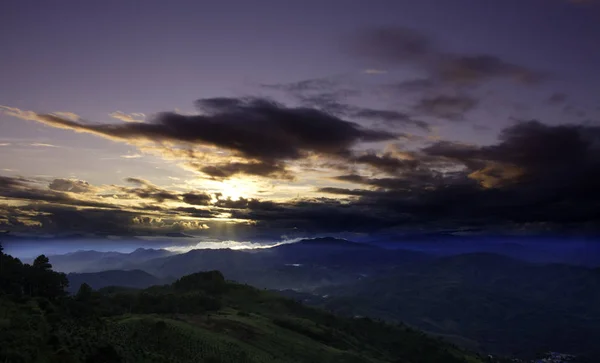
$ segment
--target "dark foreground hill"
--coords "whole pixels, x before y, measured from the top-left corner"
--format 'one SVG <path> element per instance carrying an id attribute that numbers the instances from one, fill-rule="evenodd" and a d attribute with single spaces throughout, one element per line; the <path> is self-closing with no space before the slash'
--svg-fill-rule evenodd
<path id="1" fill-rule="evenodd" d="M 596 356 L 600 356 L 600 349 L 597 343 L 600 339 L 600 270 L 582 267 L 556 264 L 537 265 L 494 254 L 478 253 L 443 258 L 407 269 L 397 269 L 387 274 L 370 277 L 352 284 L 324 287 L 317 290 L 315 295 L 295 296 L 304 301 L 348 316 L 363 315 L 395 322 L 401 321 L 430 332 L 434 332 L 467 344 L 471 348 L 488 352 L 527 357 L 539 352 L 549 350 Z"/>
<path id="2" fill-rule="evenodd" d="M 69 282 L 68 292 L 75 294 L 79 290 L 80 286 L 85 283 L 94 289 L 99 289 L 110 286 L 116 286 L 132 288 L 144 288 L 155 285 L 166 283 L 169 279 L 161 279 L 140 270 L 129 270 L 125 271 L 121 270 L 110 270 L 106 271 L 91 273 L 71 273 L 67 275 Z"/>
<path id="3" fill-rule="evenodd" d="M 198 273 L 183 277 L 170 285 L 156 286 L 143 290 L 107 288 L 95 292 L 85 283 L 73 297 L 65 293 L 66 276 L 52 271 L 47 258 L 41 256 L 31 265 L 24 265 L 17 259 L 0 253 L 0 362 L 59 362 L 63 363 L 84 362 L 223 362 L 241 363 L 264 362 L 343 362 L 349 363 L 388 362 L 421 362 L 470 363 L 483 362 L 480 358 L 444 342 L 402 325 L 390 325 L 364 318 L 341 318 L 265 291 L 226 281 L 221 273 L 216 271 Z"/>

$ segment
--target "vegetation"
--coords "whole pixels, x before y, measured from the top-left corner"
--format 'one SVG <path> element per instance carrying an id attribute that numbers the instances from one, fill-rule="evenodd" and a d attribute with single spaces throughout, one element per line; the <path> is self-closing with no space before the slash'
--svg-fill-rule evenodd
<path id="1" fill-rule="evenodd" d="M 317 291 L 318 295 L 328 295 L 327 299 L 302 299 L 308 302 L 342 315 L 352 316 L 361 315 L 379 318 L 392 323 L 401 321 L 432 333 L 437 333 L 458 344 L 489 353 L 529 358 L 540 352 L 554 351 L 600 357 L 600 349 L 597 343 L 600 337 L 600 270 L 563 265 L 535 265 L 496 255 L 486 254 L 474 254 L 443 258 L 429 264 L 410 269 L 397 269 L 387 274 L 367 278 L 355 284 L 323 288 Z"/>
<path id="2" fill-rule="evenodd" d="M 482 362 L 480 358 L 444 342 L 402 325 L 390 325 L 368 319 L 341 318 L 265 291 L 226 281 L 220 272 L 215 271 L 184 276 L 170 285 L 156 286 L 141 290 L 125 288 L 106 288 L 95 291 L 85 282 L 74 295 L 66 295 L 66 275 L 53 272 L 47 258 L 40 255 L 31 266 L 0 252 L 0 362 L 31 363 L 59 362 L 63 363 L 82 362 L 88 363 L 105 362 L 314 362 Z"/>

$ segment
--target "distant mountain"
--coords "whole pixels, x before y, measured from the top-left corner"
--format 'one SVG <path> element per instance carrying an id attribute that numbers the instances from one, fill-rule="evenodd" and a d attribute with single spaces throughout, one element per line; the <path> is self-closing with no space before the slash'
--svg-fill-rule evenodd
<path id="1" fill-rule="evenodd" d="M 61 255 L 52 255 L 48 256 L 51 264 L 56 271 L 64 272 L 68 273 L 73 272 L 94 272 L 119 269 L 131 269 L 136 265 L 152 259 L 173 255 L 175 253 L 162 249 L 148 249 L 140 248 L 130 253 L 110 252 L 102 252 L 90 250 L 86 251 L 78 251 Z"/>
<path id="2" fill-rule="evenodd" d="M 370 316 L 396 322 L 402 321 L 431 332 L 447 335 L 463 337 L 477 342 L 482 350 L 496 353 L 526 355 L 539 351 L 554 349 L 573 353 L 600 353 L 595 341 L 600 340 L 600 307 L 597 303 L 600 299 L 600 270 L 557 264 L 542 265 L 528 263 L 499 255 L 484 253 L 476 253 L 442 258 L 411 266 L 401 266 L 388 273 L 367 278 L 350 284 L 318 288 L 314 294 L 323 297 L 319 302 L 308 299 L 304 300 L 342 314 Z"/>
<path id="3" fill-rule="evenodd" d="M 56 265 L 77 264 L 77 268 L 117 270 L 142 270 L 138 271 L 108 271 L 108 275 L 96 274 L 73 274 L 71 290 L 75 291 L 83 281 L 95 287 L 111 286 L 145 287 L 201 271 L 221 270 L 226 279 L 263 288 L 281 291 L 286 296 L 348 316 L 369 316 L 393 322 L 403 322 L 457 342 L 465 342 L 486 352 L 513 354 L 521 356 L 550 349 L 578 353 L 587 353 L 596 349 L 595 340 L 600 340 L 600 305 L 594 302 L 600 301 L 600 270 L 571 265 L 530 263 L 500 254 L 485 252 L 468 253 L 441 257 L 414 250 L 390 249 L 333 238 L 318 238 L 257 250 L 199 249 L 177 255 L 165 250 L 140 249 L 128 254 L 112 252 L 80 251 L 72 254 L 51 257 L 50 262 Z M 518 246 L 509 246 L 513 250 L 520 250 Z"/>
<path id="4" fill-rule="evenodd" d="M 98 289 L 110 286 L 116 286 L 132 288 L 146 288 L 155 285 L 163 284 L 167 282 L 167 280 L 158 278 L 141 270 L 132 270 L 128 271 L 118 270 L 111 270 L 107 271 L 90 273 L 71 273 L 67 275 L 69 282 L 68 292 L 72 293 L 76 293 L 82 284 L 86 283 L 94 289 Z"/>
<path id="5" fill-rule="evenodd" d="M 430 259 L 429 255 L 420 252 L 397 250 L 392 251 L 366 244 L 331 238 L 320 238 L 318 239 L 308 239 L 275 247 L 255 250 L 201 249 L 167 257 L 149 260 L 130 267 L 141 269 L 157 276 L 181 276 L 199 271 L 220 270 L 228 279 L 264 288 L 277 289 L 287 288 L 309 290 L 322 286 L 351 282 L 364 277 L 395 266 Z"/>
<path id="6" fill-rule="evenodd" d="M 179 232 L 169 232 L 171 233 L 167 233 L 164 235 L 168 237 L 181 238 L 194 238 L 194 236 L 189 235 Z"/>
<path id="7" fill-rule="evenodd" d="M 278 249 L 285 248 L 303 246 L 324 247 L 346 249 L 379 249 L 379 247 L 367 244 L 354 242 L 343 239 L 341 239 L 330 237 L 321 237 L 323 238 L 304 239 L 295 243 L 286 244 L 280 245 L 274 248 Z"/>
<path id="8" fill-rule="evenodd" d="M 307 263 L 314 262 L 318 259 L 330 258 L 332 255 L 336 255 L 342 253 L 354 253 L 371 250 L 377 250 L 381 251 L 382 249 L 376 246 L 372 245 L 353 242 L 346 240 L 326 237 L 324 238 L 306 239 L 293 243 L 279 245 L 265 250 L 261 251 L 263 255 L 270 255 L 286 263 Z"/>

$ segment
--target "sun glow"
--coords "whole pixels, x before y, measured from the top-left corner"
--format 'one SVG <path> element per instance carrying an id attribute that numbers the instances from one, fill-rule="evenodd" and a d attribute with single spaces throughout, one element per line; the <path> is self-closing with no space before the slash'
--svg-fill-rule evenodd
<path id="1" fill-rule="evenodd" d="M 258 192 L 256 185 L 253 181 L 245 179 L 237 178 L 230 179 L 218 182 L 215 186 L 216 191 L 222 194 L 221 198 L 229 198 L 232 200 L 238 200 L 241 198 L 250 198 L 255 197 Z"/>

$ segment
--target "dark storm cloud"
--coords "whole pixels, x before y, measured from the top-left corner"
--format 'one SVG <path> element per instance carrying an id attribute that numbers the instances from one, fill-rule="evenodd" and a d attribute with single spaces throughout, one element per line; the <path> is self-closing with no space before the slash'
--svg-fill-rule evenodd
<path id="1" fill-rule="evenodd" d="M 481 147 L 469 147 L 453 144 L 436 144 L 424 150 L 425 153 L 454 159 L 470 168 L 469 172 L 479 180 L 506 178 L 504 186 L 472 194 L 487 198 L 501 195 L 501 199 L 479 199 L 488 203 L 488 208 L 492 208 L 496 204 L 507 207 L 502 210 L 504 218 L 512 218 L 507 206 L 513 208 L 514 218 L 521 220 L 560 222 L 568 220 L 587 221 L 595 221 L 599 218 L 592 213 L 600 201 L 600 190 L 596 187 L 600 181 L 600 128 L 596 126 L 568 125 L 548 126 L 536 121 L 528 121 L 519 123 L 504 130 L 500 136 L 500 142 L 496 145 Z M 474 170 L 474 166 L 479 166 L 481 170 Z M 519 171 L 507 174 L 508 170 Z"/>
<path id="2" fill-rule="evenodd" d="M 565 177 L 581 174 L 584 170 L 591 171 L 600 166 L 600 128 L 596 126 L 570 125 L 549 126 L 536 121 L 525 121 L 516 124 L 503 130 L 500 135 L 498 144 L 490 146 L 476 146 L 456 144 L 445 142 L 437 143 L 422 150 L 427 154 L 452 158 L 462 162 L 473 160 L 477 160 L 507 163 L 524 169 L 527 173 L 536 174 L 554 173 L 556 178 L 563 173 Z M 548 183 L 558 179 L 552 178 Z M 557 178 L 561 180 L 565 178 Z"/>
<path id="3" fill-rule="evenodd" d="M 206 114 L 198 115 L 184 115 L 173 113 L 159 113 L 145 123 L 103 124 L 92 124 L 69 120 L 55 115 L 46 115 L 20 111 L 10 111 L 17 117 L 35 120 L 54 127 L 89 133 L 120 141 L 137 141 L 170 142 L 191 145 L 215 146 L 232 151 L 237 155 L 252 160 L 270 162 L 303 158 L 310 153 L 333 155 L 346 155 L 356 143 L 392 140 L 397 136 L 389 131 L 367 129 L 333 115 L 311 108 L 291 108 L 265 99 L 255 98 L 230 99 L 225 98 L 199 100 L 197 104 Z"/>
<path id="4" fill-rule="evenodd" d="M 81 230 L 99 225 L 101 231 L 115 233 L 117 224 L 122 233 L 140 233 L 148 229 L 169 230 L 183 227 L 168 219 L 178 217 L 213 219 L 221 213 L 230 213 L 232 218 L 252 221 L 256 230 L 291 230 L 310 233 L 340 232 L 344 231 L 369 232 L 390 228 L 452 228 L 468 226 L 480 227 L 502 225 L 581 229 L 600 225 L 597 209 L 600 203 L 600 127 L 580 125 L 548 126 L 536 121 L 523 121 L 504 129 L 496 144 L 481 146 L 439 141 L 413 153 L 410 160 L 395 159 L 391 154 L 375 154 L 353 155 L 365 163 L 386 171 L 391 176 L 378 178 L 369 175 L 349 174 L 336 177 L 336 181 L 364 185 L 360 189 L 335 186 L 319 189 L 322 193 L 353 197 L 342 201 L 328 198 L 298 199 L 282 202 L 241 198 L 236 200 L 216 198 L 209 204 L 209 196 L 196 192 L 193 196 L 181 194 L 177 197 L 184 202 L 204 207 L 156 207 L 134 210 L 90 208 L 80 214 L 75 210 L 76 201 L 71 199 L 71 204 L 61 206 L 37 203 L 19 209 L 19 213 L 39 213 L 32 216 L 16 215 L 4 208 L 0 218 L 3 224 L 34 219 L 46 226 L 58 226 L 62 229 Z M 30 181 L 3 177 L 0 181 L 3 196 L 28 188 Z M 29 190 L 30 196 L 34 194 L 43 201 L 50 200 L 44 192 Z M 139 188 L 152 187 L 148 181 L 135 180 Z M 63 201 L 67 193 L 61 193 Z M 107 215 L 116 210 L 116 215 Z"/>
<path id="5" fill-rule="evenodd" d="M 326 79 L 313 79 L 305 81 L 264 86 L 284 91 L 290 96 L 296 98 L 303 106 L 315 108 L 340 117 L 346 117 L 361 120 L 380 122 L 388 126 L 399 126 L 416 127 L 426 131 L 430 131 L 430 126 L 427 122 L 413 118 L 411 115 L 396 110 L 378 109 L 357 106 L 352 104 L 347 99 L 360 93 L 358 90 L 340 87 L 339 83 Z"/>
<path id="6" fill-rule="evenodd" d="M 17 177 L 11 177 L 1 176 L 0 174 L 0 189 L 8 189 L 16 187 L 22 187 L 27 186 L 27 184 L 32 182 L 32 181 L 25 178 Z"/>
<path id="7" fill-rule="evenodd" d="M 123 199 L 140 198 L 147 199 L 151 199 L 159 203 L 169 200 L 176 201 L 180 199 L 179 194 L 158 187 L 146 180 L 138 178 L 133 178 L 129 177 L 124 180 L 128 182 L 139 186 L 135 188 L 117 186 L 113 186 L 125 194 L 119 197 Z"/>
<path id="8" fill-rule="evenodd" d="M 438 96 L 422 98 L 414 107 L 415 110 L 421 114 L 444 119 L 457 121 L 464 120 L 466 114 L 477 106 L 478 101 L 470 96 L 462 95 L 449 96 L 447 95 L 438 95 Z"/>
<path id="9" fill-rule="evenodd" d="M 203 193 L 183 193 L 182 196 L 183 202 L 193 205 L 208 205 L 210 202 L 212 198 L 209 194 Z"/>
<path id="10" fill-rule="evenodd" d="M 546 78 L 545 74 L 527 67 L 504 60 L 497 56 L 486 54 L 457 54 L 446 52 L 430 37 L 413 29 L 398 27 L 369 28 L 351 40 L 350 51 L 355 55 L 391 66 L 402 65 L 410 66 L 427 73 L 428 77 L 424 81 L 436 84 L 462 85 L 469 84 L 477 84 L 487 81 L 498 79 L 510 80 L 524 84 L 537 84 Z M 419 82 L 418 86 L 425 85 Z"/>
<path id="11" fill-rule="evenodd" d="M 291 230 L 309 233 L 318 233 L 348 231 L 372 231 L 393 225 L 402 221 L 384 210 L 371 209 L 358 203 L 352 204 L 344 204 L 337 200 L 323 198 L 319 199 L 298 200 L 291 202 L 274 204 L 267 208 L 240 209 L 232 211 L 233 217 L 254 220 L 258 229 L 278 229 Z"/>
<path id="12" fill-rule="evenodd" d="M 360 163 L 366 164 L 391 174 L 395 173 L 400 170 L 412 170 L 417 168 L 421 163 L 417 160 L 405 160 L 397 158 L 392 155 L 388 153 L 382 155 L 378 155 L 374 153 L 368 153 L 354 157 L 353 161 Z"/>
<path id="13" fill-rule="evenodd" d="M 343 188 L 329 187 L 325 187 L 323 188 L 319 188 L 318 191 L 321 192 L 331 194 L 341 195 L 356 196 L 361 196 L 370 195 L 378 192 L 362 189 L 351 189 Z"/>
<path id="14" fill-rule="evenodd" d="M 600 218 L 596 213 L 600 200 L 600 135 L 600 128 L 596 126 L 571 125 L 547 126 L 536 121 L 518 122 L 502 132 L 498 143 L 488 146 L 479 146 L 445 142 L 436 143 L 420 151 L 420 166 L 414 170 L 403 171 L 392 177 L 376 178 L 354 174 L 337 176 L 336 180 L 368 186 L 370 190 L 357 190 L 341 188 L 323 188 L 322 192 L 359 197 L 346 205 L 349 210 L 367 210 L 369 215 L 382 217 L 375 224 L 381 226 L 389 222 L 385 215 L 398 217 L 398 224 L 450 226 L 533 225 L 542 225 L 546 228 L 587 228 L 600 225 Z M 445 163 L 455 168 L 452 172 L 435 167 Z"/>
<path id="15" fill-rule="evenodd" d="M 235 175 L 240 174 L 252 175 L 283 179 L 290 179 L 291 175 L 285 170 L 285 166 L 281 163 L 259 162 L 249 162 L 247 163 L 232 162 L 215 165 L 203 166 L 199 170 L 212 177 L 217 179 L 228 178 Z"/>

